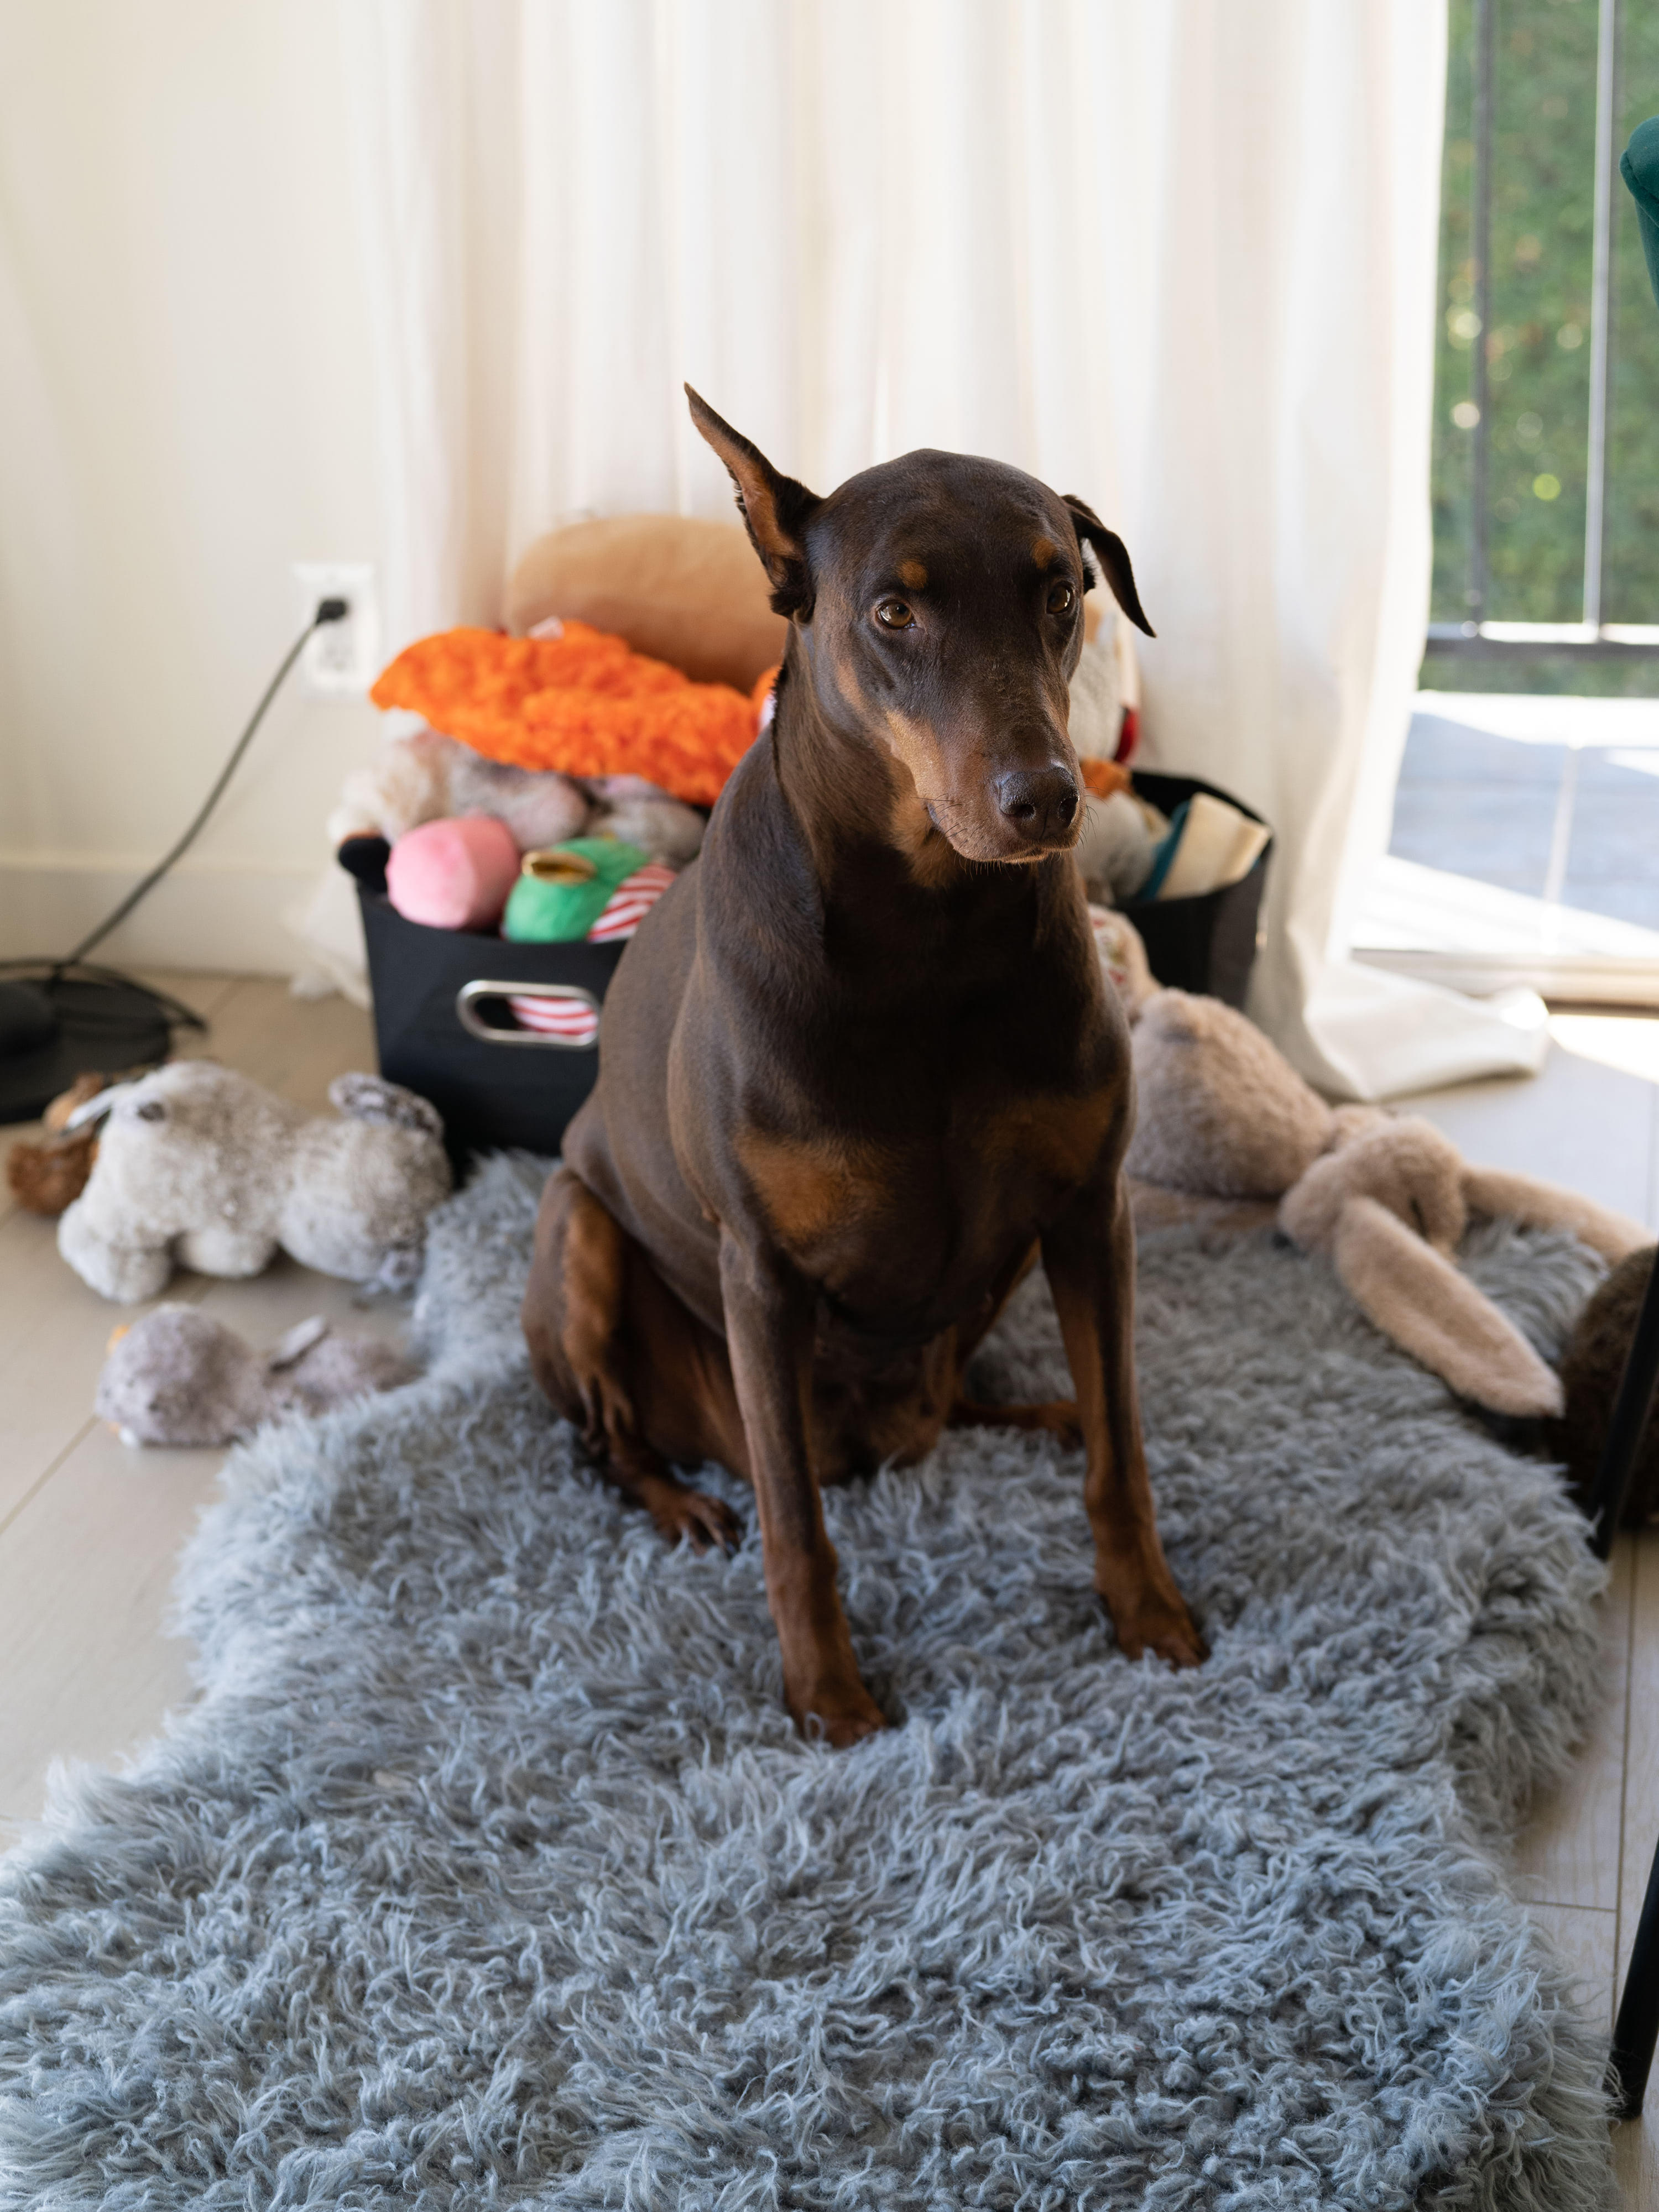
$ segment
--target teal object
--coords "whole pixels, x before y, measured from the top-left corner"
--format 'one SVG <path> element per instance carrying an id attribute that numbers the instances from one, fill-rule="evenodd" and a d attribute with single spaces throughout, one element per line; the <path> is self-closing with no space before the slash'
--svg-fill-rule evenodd
<path id="1" fill-rule="evenodd" d="M 1154 848 L 1152 864 L 1146 880 L 1133 895 L 1136 902 L 1150 901 L 1157 897 L 1168 874 L 1183 832 L 1190 802 L 1183 799 L 1176 808 L 1169 818 L 1169 829 Z"/>
<path id="2" fill-rule="evenodd" d="M 611 838 L 582 838 L 547 849 L 550 855 L 569 856 L 591 864 L 592 873 L 568 879 L 545 879 L 530 872 L 521 874 L 509 896 L 501 927 L 503 937 L 519 942 L 570 942 L 584 939 L 618 886 L 647 862 L 648 854 L 636 846 Z"/>
<path id="3" fill-rule="evenodd" d="M 1620 161 L 1620 173 L 1636 203 L 1644 257 L 1656 302 L 1659 302 L 1659 116 L 1645 121 L 1637 127 Z"/>

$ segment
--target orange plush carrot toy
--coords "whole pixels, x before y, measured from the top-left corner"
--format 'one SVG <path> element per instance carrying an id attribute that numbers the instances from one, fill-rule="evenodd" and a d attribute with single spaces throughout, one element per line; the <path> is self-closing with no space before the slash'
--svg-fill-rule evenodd
<path id="1" fill-rule="evenodd" d="M 757 702 L 720 683 L 695 683 L 666 664 L 631 650 L 623 640 L 572 620 L 556 635 L 517 638 L 480 629 L 460 628 L 422 639 L 403 652 L 383 673 L 370 694 L 377 706 L 415 710 L 435 730 L 494 760 L 580 777 L 632 774 L 692 804 L 711 805 L 756 733 Z"/>

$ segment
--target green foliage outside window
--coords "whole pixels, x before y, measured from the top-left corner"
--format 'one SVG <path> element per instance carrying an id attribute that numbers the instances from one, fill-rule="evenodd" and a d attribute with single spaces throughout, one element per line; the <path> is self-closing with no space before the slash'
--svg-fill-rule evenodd
<path id="1" fill-rule="evenodd" d="M 1474 0 L 1451 0 L 1446 137 L 1443 159 L 1432 469 L 1434 561 L 1431 620 L 1449 623 L 1469 619 L 1474 348 L 1485 347 L 1488 380 L 1487 620 L 1560 623 L 1582 620 L 1589 395 L 1598 7 L 1595 0 L 1495 0 L 1490 286 L 1486 329 L 1475 314 L 1473 232 L 1475 26 Z M 1659 320 L 1647 281 L 1632 201 L 1614 180 L 1613 323 L 1601 620 L 1659 625 Z M 1522 662 L 1434 655 L 1424 667 L 1426 688 L 1659 695 L 1659 659 L 1600 664 L 1545 655 Z M 1659 0 L 1624 0 L 1615 151 L 1638 122 L 1659 110 Z"/>

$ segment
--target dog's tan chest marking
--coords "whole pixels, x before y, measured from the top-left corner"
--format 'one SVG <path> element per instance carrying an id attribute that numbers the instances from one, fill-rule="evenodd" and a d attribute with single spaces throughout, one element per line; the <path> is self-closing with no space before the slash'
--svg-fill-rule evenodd
<path id="1" fill-rule="evenodd" d="M 1112 1090 L 1104 1089 L 1080 1096 L 1042 1094 L 1015 1099 L 976 1117 L 975 1127 L 988 1175 L 994 1177 L 1022 1168 L 1035 1171 L 1043 1180 L 1070 1190 L 1087 1181 L 1113 1124 L 1118 1104 Z"/>
<path id="2" fill-rule="evenodd" d="M 794 1138 L 749 1128 L 738 1132 L 736 1150 L 780 1246 L 811 1271 L 852 1234 L 868 1231 L 890 1205 L 896 1178 L 892 1149 L 867 1140 L 831 1136 Z"/>
<path id="3" fill-rule="evenodd" d="M 806 1274 L 833 1289 L 871 1288 L 891 1271 L 893 1228 L 906 1224 L 906 1279 L 921 1285 L 936 1266 L 951 1272 L 958 1261 L 972 1278 L 994 1261 L 1007 1233 L 1032 1237 L 1054 1202 L 1088 1181 L 1115 1122 L 1117 1103 L 1109 1089 L 1080 1097 L 1041 1094 L 953 1114 L 950 1133 L 937 1142 L 883 1140 L 840 1135 L 787 1136 L 750 1127 L 739 1132 L 735 1147 L 773 1236 Z"/>

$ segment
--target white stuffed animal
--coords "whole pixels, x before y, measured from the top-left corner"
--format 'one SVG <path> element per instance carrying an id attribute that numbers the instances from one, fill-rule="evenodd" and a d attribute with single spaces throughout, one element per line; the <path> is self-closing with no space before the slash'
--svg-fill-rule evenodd
<path id="1" fill-rule="evenodd" d="M 452 1188 L 440 1116 L 428 1102 L 374 1075 L 341 1076 L 329 1091 L 338 1116 L 315 1115 L 214 1062 L 184 1060 L 104 1093 L 79 1111 L 85 1120 L 104 1115 L 96 1162 L 84 1191 L 59 1220 L 59 1252 L 88 1284 L 107 1298 L 131 1304 L 157 1296 L 179 1263 L 216 1276 L 247 1277 L 261 1271 L 281 1247 L 303 1263 L 335 1276 L 389 1289 L 410 1288 L 420 1273 L 427 1216 Z"/>

